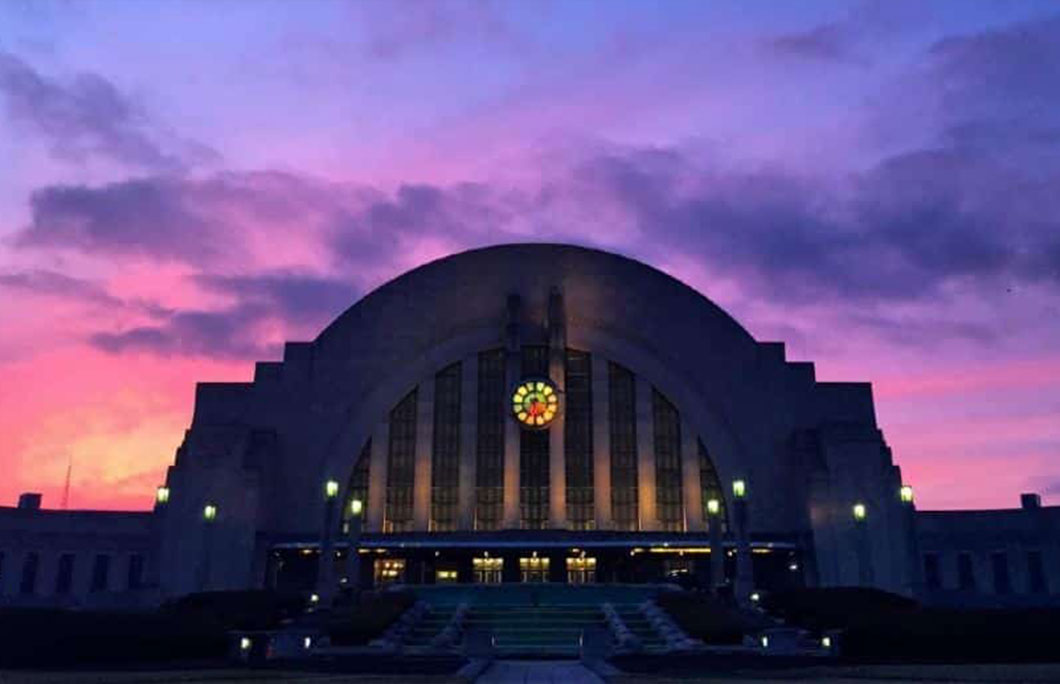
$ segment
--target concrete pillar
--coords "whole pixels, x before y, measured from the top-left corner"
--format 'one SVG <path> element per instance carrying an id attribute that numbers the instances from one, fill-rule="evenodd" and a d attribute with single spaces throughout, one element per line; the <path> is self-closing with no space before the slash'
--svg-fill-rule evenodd
<path id="1" fill-rule="evenodd" d="M 610 419 L 609 370 L 608 361 L 596 353 L 591 357 L 593 437 L 594 479 L 594 503 L 596 528 L 600 530 L 612 529 L 611 489 Z"/>
<path id="2" fill-rule="evenodd" d="M 359 544 L 363 526 L 364 516 L 363 512 L 359 514 L 351 514 L 348 521 L 348 537 L 349 547 L 345 566 L 346 586 L 356 593 L 360 588 L 360 567 L 361 561 L 359 551 Z"/>
<path id="3" fill-rule="evenodd" d="M 430 522 L 434 413 L 435 377 L 431 377 L 419 385 L 417 392 L 417 411 L 413 497 L 413 530 L 418 531 L 428 531 Z"/>
<path id="4" fill-rule="evenodd" d="M 723 541 L 721 508 L 718 513 L 711 513 L 709 520 L 710 547 L 711 551 L 710 566 L 710 581 L 712 589 L 717 595 L 725 583 L 725 551 Z M 720 500 L 719 504 L 724 505 Z"/>
<path id="5" fill-rule="evenodd" d="M 458 516 L 458 530 L 473 530 L 474 522 L 476 470 L 477 466 L 478 404 L 478 355 L 470 355 L 463 359 L 461 365 L 461 411 Z"/>
<path id="6" fill-rule="evenodd" d="M 747 605 L 753 590 L 753 571 L 749 538 L 748 503 L 745 497 L 734 497 L 733 503 L 736 549 L 736 574 L 734 588 L 734 594 L 738 604 Z"/>
<path id="7" fill-rule="evenodd" d="M 389 450 L 389 419 L 385 417 L 376 426 L 372 435 L 369 476 L 368 509 L 366 519 L 367 531 L 374 532 L 382 532 L 385 514 L 387 478 L 387 470 Z"/>
<path id="8" fill-rule="evenodd" d="M 318 567 L 316 593 L 318 594 L 321 606 L 330 608 L 335 589 L 334 570 L 335 561 L 334 540 L 336 521 L 336 511 L 338 503 L 337 491 L 334 496 L 325 496 L 325 503 L 320 542 L 320 554 L 318 560 Z"/>
<path id="9" fill-rule="evenodd" d="M 521 353 L 510 349 L 506 353 L 506 390 L 502 398 L 505 418 L 504 465 L 503 524 L 504 529 L 518 529 L 520 525 L 520 462 L 521 428 L 511 416 L 510 399 L 511 389 L 515 386 L 521 374 Z"/>
<path id="10" fill-rule="evenodd" d="M 705 531 L 706 525 L 703 516 L 703 507 L 700 474 L 700 465 L 697 435 L 691 424 L 683 418 L 681 419 L 683 499 L 685 514 L 685 531 Z"/>
<path id="11" fill-rule="evenodd" d="M 869 524 L 867 519 L 855 519 L 853 526 L 854 543 L 858 569 L 858 586 L 867 587 L 874 585 L 874 570 L 872 565 L 871 542 L 869 534 Z"/>
<path id="12" fill-rule="evenodd" d="M 637 375 L 635 381 L 636 423 L 637 437 L 639 529 L 646 531 L 657 530 L 659 526 L 656 510 L 656 485 L 654 439 L 653 390 L 652 385 L 643 376 Z"/>
<path id="13" fill-rule="evenodd" d="M 560 408 L 549 429 L 549 527 L 556 529 L 565 529 L 567 520 L 566 501 L 565 435 L 565 349 L 553 347 L 550 352 L 549 376 L 559 392 Z"/>

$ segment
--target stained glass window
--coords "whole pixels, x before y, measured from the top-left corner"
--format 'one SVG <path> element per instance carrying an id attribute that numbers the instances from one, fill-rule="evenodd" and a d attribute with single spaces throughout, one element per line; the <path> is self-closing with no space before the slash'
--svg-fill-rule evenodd
<path id="1" fill-rule="evenodd" d="M 499 349 L 481 352 L 478 357 L 478 390 L 476 458 L 475 513 L 475 530 L 495 530 L 500 528 L 503 515 L 504 445 L 504 429 L 506 398 L 505 373 L 505 351 Z"/>
<path id="2" fill-rule="evenodd" d="M 456 363 L 449 366 L 437 374 L 435 380 L 434 423 L 431 478 L 431 509 L 430 530 L 435 531 L 451 531 L 456 529 L 458 514 L 459 474 L 461 407 L 461 363 Z"/>
<path id="3" fill-rule="evenodd" d="M 565 374 L 565 405 L 564 409 L 566 496 L 568 527 L 577 530 L 586 530 L 595 528 L 594 501 L 593 438 L 591 376 L 591 356 L 585 352 L 568 349 L 566 353 Z"/>
<path id="4" fill-rule="evenodd" d="M 638 495 L 638 471 L 635 394 L 635 385 L 633 373 L 618 364 L 609 363 L 609 415 L 611 458 L 611 478 L 612 484 L 611 499 L 613 524 L 616 530 L 633 531 L 639 530 Z"/>
<path id="5" fill-rule="evenodd" d="M 389 425 L 389 446 L 385 512 L 384 521 L 384 532 L 403 532 L 412 530 L 413 522 L 413 497 L 415 462 L 417 411 L 417 391 L 413 390 L 391 411 Z"/>
<path id="6" fill-rule="evenodd" d="M 655 454 L 657 515 L 661 529 L 667 531 L 684 531 L 682 464 L 680 418 L 678 411 L 668 399 L 658 391 L 653 389 L 654 446 Z"/>
<path id="7" fill-rule="evenodd" d="M 700 485 L 704 520 L 709 528 L 716 516 L 723 532 L 727 529 L 727 513 L 723 489 L 715 467 L 708 451 L 702 441 L 697 440 L 700 470 Z M 720 504 L 718 516 L 711 515 L 708 509 L 708 502 L 712 499 L 716 499 Z"/>

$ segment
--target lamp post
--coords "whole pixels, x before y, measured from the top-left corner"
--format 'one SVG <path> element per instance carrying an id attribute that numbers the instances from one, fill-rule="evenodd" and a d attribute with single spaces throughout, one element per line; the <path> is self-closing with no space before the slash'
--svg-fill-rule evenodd
<path id="1" fill-rule="evenodd" d="M 324 485 L 325 503 L 323 526 L 321 538 L 317 588 L 316 592 L 320 598 L 321 607 L 330 607 L 334 592 L 334 552 L 333 547 L 335 520 L 335 508 L 340 488 L 339 482 L 333 480 L 327 480 Z"/>
<path id="2" fill-rule="evenodd" d="M 359 588 L 360 568 L 359 542 L 361 534 L 363 518 L 363 501 L 354 498 L 350 503 L 348 526 L 348 552 L 346 562 L 346 569 L 347 585 L 355 595 Z"/>
<path id="3" fill-rule="evenodd" d="M 202 545 L 197 584 L 198 591 L 206 591 L 209 586 L 211 572 L 213 540 L 218 512 L 217 504 L 208 503 L 203 506 L 202 514 L 203 526 Z"/>
<path id="4" fill-rule="evenodd" d="M 707 507 L 710 541 L 711 585 L 715 595 L 718 595 L 724 583 L 724 549 L 722 541 L 721 516 L 721 503 L 719 499 L 712 498 L 707 501 Z"/>
<path id="5" fill-rule="evenodd" d="M 901 505 L 906 544 L 908 583 L 909 592 L 914 596 L 920 596 L 923 590 L 921 578 L 919 558 L 919 548 L 915 524 L 916 513 L 914 491 L 912 485 L 904 484 L 899 488 L 899 498 Z"/>
<path id="6" fill-rule="evenodd" d="M 874 576 L 871 558 L 871 551 L 867 519 L 867 507 L 863 502 L 858 502 L 853 505 L 851 510 L 854 523 L 855 544 L 858 567 L 858 580 L 860 586 L 871 586 L 874 581 Z"/>
<path id="7" fill-rule="evenodd" d="M 736 574 L 734 588 L 735 596 L 739 604 L 747 605 L 753 586 L 753 571 L 751 565 L 750 549 L 748 529 L 747 484 L 743 479 L 733 480 L 733 506 L 736 542 Z"/>

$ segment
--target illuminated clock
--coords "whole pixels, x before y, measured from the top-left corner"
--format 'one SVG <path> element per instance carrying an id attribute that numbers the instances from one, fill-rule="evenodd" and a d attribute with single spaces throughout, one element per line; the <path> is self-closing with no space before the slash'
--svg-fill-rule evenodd
<path id="1" fill-rule="evenodd" d="M 524 427 L 536 429 L 547 427 L 557 415 L 559 407 L 558 394 L 553 384 L 545 378 L 522 380 L 515 388 L 512 395 L 512 411 L 514 416 Z"/>

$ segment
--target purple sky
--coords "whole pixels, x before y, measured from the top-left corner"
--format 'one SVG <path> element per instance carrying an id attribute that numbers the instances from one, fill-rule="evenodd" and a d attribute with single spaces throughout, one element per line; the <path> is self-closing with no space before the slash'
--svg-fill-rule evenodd
<path id="1" fill-rule="evenodd" d="M 1055 2 L 546 2 L 249 2 L 19 2 L 0 3 L 0 465 L 0 504 L 31 488 L 57 505 L 68 462 L 74 460 L 72 506 L 145 507 L 188 423 L 195 380 L 249 380 L 254 360 L 276 358 L 283 339 L 311 339 L 331 318 L 374 286 L 426 260 L 471 247 L 514 241 L 560 241 L 597 246 L 639 258 L 690 283 L 736 316 L 758 339 L 787 341 L 790 358 L 814 360 L 821 379 L 873 381 L 880 423 L 923 508 L 1009 506 L 1023 490 L 1060 503 L 1060 11 Z"/>

